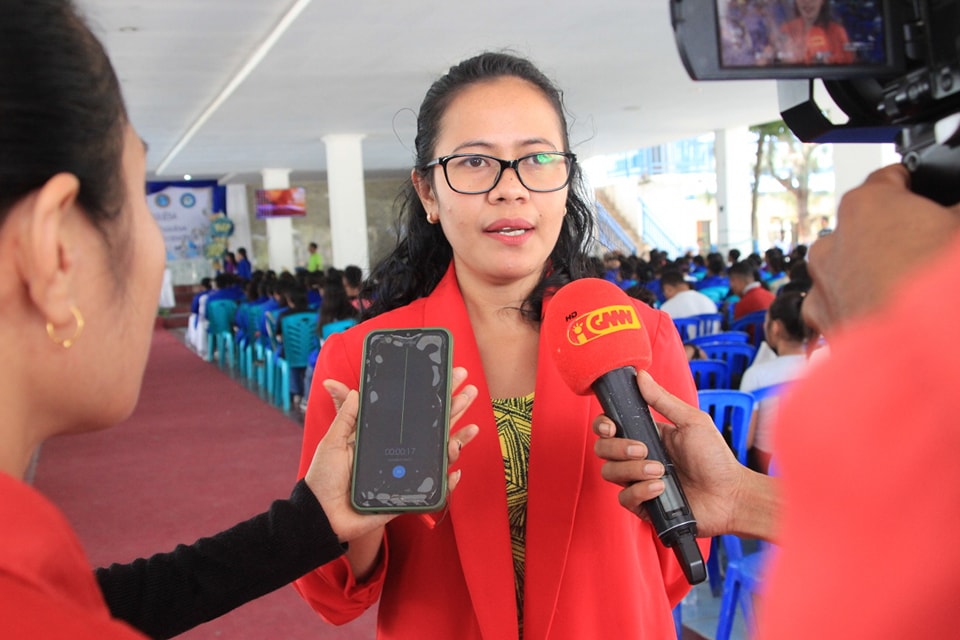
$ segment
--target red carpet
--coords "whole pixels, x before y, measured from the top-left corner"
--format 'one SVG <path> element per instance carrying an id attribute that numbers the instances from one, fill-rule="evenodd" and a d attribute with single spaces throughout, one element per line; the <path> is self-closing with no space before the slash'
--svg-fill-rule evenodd
<path id="1" fill-rule="evenodd" d="M 212 364 L 201 360 L 168 331 L 157 329 L 137 411 L 124 425 L 99 433 L 54 438 L 42 447 L 34 484 L 62 508 L 77 530 L 94 566 L 125 562 L 218 532 L 265 509 L 273 499 L 288 496 L 295 481 L 302 434 L 301 425 L 264 401 Z M 334 627 L 321 620 L 289 586 L 179 637 L 192 639 L 211 638 L 247 640 L 354 640 L 374 638 L 374 610 L 345 627 Z"/>

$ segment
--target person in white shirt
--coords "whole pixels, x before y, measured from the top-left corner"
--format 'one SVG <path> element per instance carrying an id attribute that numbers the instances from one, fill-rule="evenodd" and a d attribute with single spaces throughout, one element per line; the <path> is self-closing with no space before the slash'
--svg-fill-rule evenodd
<path id="1" fill-rule="evenodd" d="M 661 285 L 666 301 L 659 307 L 673 318 L 684 318 L 702 314 L 717 313 L 717 305 L 707 296 L 692 289 L 690 284 L 679 270 L 665 270 L 661 276 Z"/>
<path id="2" fill-rule="evenodd" d="M 753 363 L 744 373 L 739 390 L 749 392 L 790 382 L 800 376 L 807 366 L 807 341 L 811 336 L 811 332 L 805 324 L 801 315 L 801 305 L 806 294 L 801 291 L 784 291 L 774 299 L 767 311 L 764 328 L 766 342 L 775 355 Z M 773 433 L 771 427 L 775 420 L 778 392 L 757 402 L 748 437 L 749 457 L 749 467 L 766 474 L 772 453 Z"/>

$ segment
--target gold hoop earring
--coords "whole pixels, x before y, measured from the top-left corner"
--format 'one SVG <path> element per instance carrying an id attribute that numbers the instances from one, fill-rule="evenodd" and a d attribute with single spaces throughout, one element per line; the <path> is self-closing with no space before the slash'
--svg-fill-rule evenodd
<path id="1" fill-rule="evenodd" d="M 48 336 L 54 343 L 59 345 L 66 349 L 70 348 L 81 334 L 85 324 L 83 316 L 77 307 L 72 305 L 70 310 L 74 317 L 76 324 L 76 328 L 72 336 L 69 338 L 61 340 L 56 337 L 54 325 L 49 320 L 46 324 L 46 329 Z"/>

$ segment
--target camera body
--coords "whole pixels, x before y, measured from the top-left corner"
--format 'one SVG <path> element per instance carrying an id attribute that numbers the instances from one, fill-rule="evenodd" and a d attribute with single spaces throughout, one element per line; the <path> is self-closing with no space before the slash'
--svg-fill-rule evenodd
<path id="1" fill-rule="evenodd" d="M 680 56 L 689 75 L 696 80 L 777 79 L 780 113 L 788 127 L 804 142 L 893 142 L 912 174 L 913 190 L 948 205 L 960 201 L 960 182 L 956 178 L 960 155 L 960 0 L 702 0 L 671 0 L 671 19 Z M 835 103 L 850 118 L 845 124 L 834 124 L 823 113 L 813 98 L 813 81 L 819 78 Z"/>

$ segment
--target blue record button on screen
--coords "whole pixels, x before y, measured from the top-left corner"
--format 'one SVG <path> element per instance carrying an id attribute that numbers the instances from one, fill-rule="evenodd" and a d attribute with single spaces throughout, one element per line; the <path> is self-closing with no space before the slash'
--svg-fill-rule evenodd
<path id="1" fill-rule="evenodd" d="M 406 473 L 406 468 L 402 465 L 398 465 L 393 468 L 392 472 L 394 477 L 398 479 L 404 477 Z"/>

